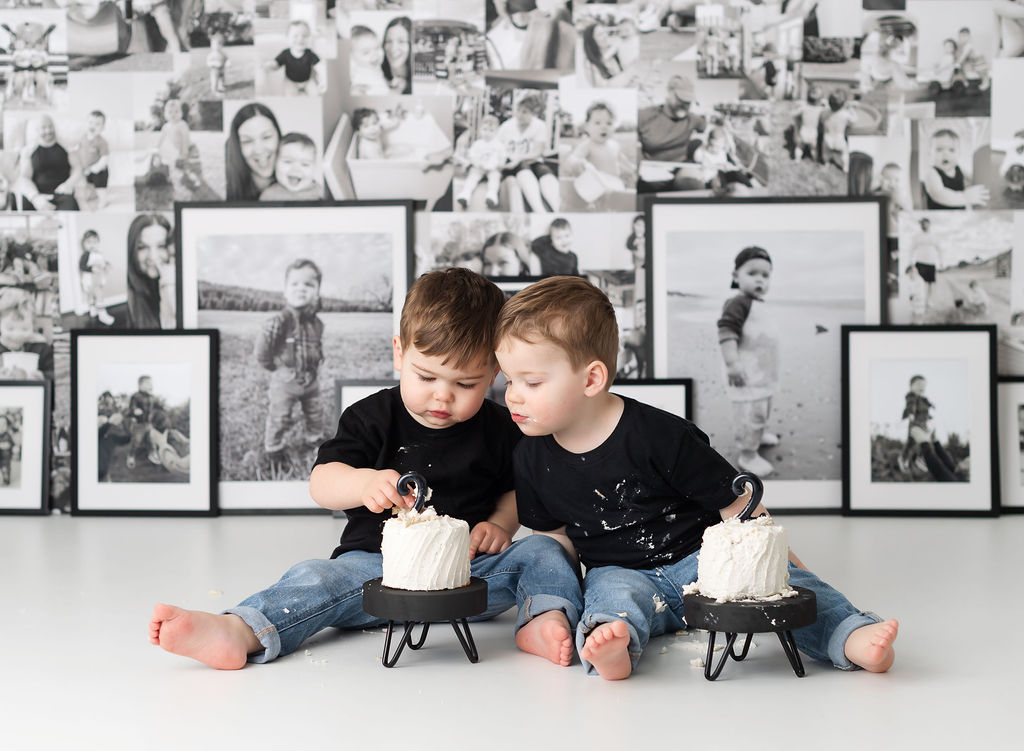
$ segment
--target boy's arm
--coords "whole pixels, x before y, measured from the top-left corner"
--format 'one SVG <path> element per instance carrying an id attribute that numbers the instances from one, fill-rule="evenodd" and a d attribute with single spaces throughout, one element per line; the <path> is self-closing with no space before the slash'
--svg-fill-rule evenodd
<path id="1" fill-rule="evenodd" d="M 955 190 L 945 187 L 937 169 L 933 168 L 928 170 L 925 180 L 925 186 L 929 195 L 934 200 L 944 205 L 959 207 L 967 207 L 973 205 L 982 205 L 988 201 L 988 189 L 983 185 L 974 185 L 968 186 L 962 191 Z"/>
<path id="2" fill-rule="evenodd" d="M 272 371 L 276 368 L 275 355 L 278 349 L 278 345 L 281 334 L 282 320 L 280 316 L 276 315 L 265 323 L 262 330 L 255 343 L 254 354 L 259 364 L 267 370 Z"/>
<path id="3" fill-rule="evenodd" d="M 398 493 L 396 484 L 400 477 L 399 473 L 392 469 L 357 468 L 340 462 L 329 462 L 313 467 L 310 479 L 310 495 L 315 502 L 326 509 L 345 510 L 363 506 L 376 514 L 396 506 L 412 506 L 415 499 L 411 493 L 405 500 Z"/>
<path id="4" fill-rule="evenodd" d="M 493 554 L 502 552 L 511 545 L 512 538 L 519 528 L 518 515 L 515 499 L 515 492 L 510 490 L 499 497 L 494 510 L 488 519 L 475 525 L 470 534 L 470 558 L 475 557 L 476 553 Z"/>

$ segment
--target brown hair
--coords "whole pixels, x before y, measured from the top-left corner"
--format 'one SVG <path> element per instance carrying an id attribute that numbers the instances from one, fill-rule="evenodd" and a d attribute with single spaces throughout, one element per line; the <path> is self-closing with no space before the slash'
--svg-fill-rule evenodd
<path id="1" fill-rule="evenodd" d="M 605 294 L 586 279 L 569 276 L 553 276 L 532 284 L 516 294 L 507 302 L 499 315 L 496 336 L 498 343 L 510 336 L 534 344 L 539 338 L 553 343 L 565 352 L 573 368 L 578 369 L 597 358 L 608 367 L 609 383 L 616 372 L 618 349 L 618 327 L 613 306 Z"/>
<path id="2" fill-rule="evenodd" d="M 413 346 L 425 355 L 443 357 L 444 364 L 450 362 L 457 368 L 472 366 L 482 361 L 493 362 L 495 346 L 495 324 L 506 297 L 496 285 L 481 275 L 464 268 L 447 268 L 426 273 L 416 280 L 406 295 L 400 322 L 400 337 L 403 349 Z"/>

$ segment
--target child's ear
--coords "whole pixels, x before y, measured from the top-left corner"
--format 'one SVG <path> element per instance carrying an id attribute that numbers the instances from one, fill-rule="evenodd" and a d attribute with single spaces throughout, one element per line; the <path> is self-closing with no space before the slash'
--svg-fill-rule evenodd
<path id="1" fill-rule="evenodd" d="M 584 391 L 585 396 L 595 396 L 605 390 L 609 382 L 609 372 L 607 367 L 601 360 L 593 360 L 585 366 L 586 380 Z"/>
<path id="2" fill-rule="evenodd" d="M 402 357 L 403 355 L 400 335 L 394 335 L 392 340 L 393 352 L 393 367 L 395 371 L 400 371 L 402 367 Z"/>

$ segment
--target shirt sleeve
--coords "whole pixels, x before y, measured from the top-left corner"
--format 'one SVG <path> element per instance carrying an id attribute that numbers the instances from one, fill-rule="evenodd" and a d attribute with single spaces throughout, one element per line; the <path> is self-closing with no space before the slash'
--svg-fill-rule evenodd
<path id="1" fill-rule="evenodd" d="M 521 525 L 531 530 L 545 532 L 556 530 L 566 525 L 565 521 L 560 520 L 551 515 L 541 500 L 540 495 L 530 480 L 531 474 L 528 468 L 532 462 L 529 455 L 529 442 L 537 439 L 525 438 L 520 441 L 513 454 L 513 468 L 518 516 Z"/>
<path id="2" fill-rule="evenodd" d="M 336 435 L 320 446 L 314 466 L 332 462 L 339 462 L 355 467 L 383 468 L 382 455 L 385 445 L 385 426 L 390 425 L 390 412 L 387 405 L 391 395 L 387 392 L 379 392 L 352 405 L 343 412 L 340 418 Z"/>
<path id="3" fill-rule="evenodd" d="M 751 298 L 744 294 L 738 294 L 728 300 L 723 307 L 722 317 L 717 321 L 718 331 L 718 338 L 720 343 L 731 339 L 739 341 L 742 337 L 743 327 L 750 311 L 751 305 Z"/>
<path id="4" fill-rule="evenodd" d="M 283 67 L 286 65 L 288 50 L 282 50 L 275 58 L 275 62 L 279 65 Z"/>
<path id="5" fill-rule="evenodd" d="M 284 315 L 278 314 L 266 320 L 256 343 L 254 353 L 257 360 L 262 367 L 271 371 L 276 368 L 274 360 L 275 354 L 279 351 L 282 338 L 284 334 L 283 330 Z"/>

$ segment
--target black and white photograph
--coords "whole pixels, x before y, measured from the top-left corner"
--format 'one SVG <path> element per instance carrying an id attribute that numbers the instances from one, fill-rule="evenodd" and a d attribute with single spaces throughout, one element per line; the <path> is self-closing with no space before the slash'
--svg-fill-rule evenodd
<path id="1" fill-rule="evenodd" d="M 573 19 L 577 32 L 575 71 L 576 75 L 575 81 L 578 88 L 635 88 L 641 86 L 646 74 L 650 72 L 651 62 L 641 58 L 641 37 L 636 24 L 636 2 L 627 2 L 616 4 L 577 4 L 573 10 Z M 649 34 L 644 41 L 653 41 Z"/>
<path id="2" fill-rule="evenodd" d="M 767 478 L 792 508 L 839 508 L 842 441 L 838 416 L 840 327 L 848 323 L 879 322 L 881 313 L 880 269 L 883 219 L 881 199 L 856 200 L 822 199 L 715 202 L 679 199 L 653 200 L 648 213 L 651 252 L 647 272 L 655 377 L 692 377 L 697 394 L 695 419 L 720 453 L 742 470 Z"/>
<path id="3" fill-rule="evenodd" d="M 1006 211 L 976 211 L 961 212 L 927 211 L 900 214 L 898 263 L 899 277 L 898 294 L 889 296 L 887 321 L 894 324 L 997 324 L 998 372 L 1007 375 L 1024 375 L 1024 330 L 1013 322 L 1012 292 L 1014 284 L 1013 269 L 1014 213 Z"/>
<path id="4" fill-rule="evenodd" d="M 692 409 L 694 396 L 692 379 L 677 378 L 679 379 L 655 379 L 617 380 L 610 388 L 611 393 L 632 398 L 689 420 L 693 420 Z"/>
<path id="5" fill-rule="evenodd" d="M 66 330 L 77 328 L 127 328 L 129 324 L 128 289 L 128 252 L 126 243 L 127 231 L 134 217 L 132 213 L 92 212 L 70 215 L 58 240 L 58 306 L 60 325 Z M 173 245 L 166 242 L 166 249 L 173 260 Z"/>
<path id="6" fill-rule="evenodd" d="M 1000 468 L 1001 478 L 1001 512 L 1024 513 L 1024 377 L 1019 376 L 1009 377 L 999 376 L 997 387 Z"/>
<path id="7" fill-rule="evenodd" d="M 1003 209 L 1001 191 L 994 190 L 994 183 L 1001 183 L 991 150 L 991 120 L 987 118 L 937 118 L 917 120 L 912 131 L 911 152 L 912 175 L 911 187 L 915 208 L 929 210 L 972 209 Z"/>
<path id="8" fill-rule="evenodd" d="M 47 381 L 32 382 L 0 380 L 0 514 L 42 514 L 48 511 L 48 479 L 51 383 Z"/>
<path id="9" fill-rule="evenodd" d="M 321 101 L 314 97 L 269 97 L 250 102 L 229 100 L 223 103 L 224 132 L 217 134 L 219 152 L 222 156 L 226 175 L 225 196 L 229 202 L 266 201 L 302 201 L 321 200 L 326 197 L 322 159 L 324 141 Z"/>
<path id="10" fill-rule="evenodd" d="M 529 71 L 525 75 L 549 73 L 554 76 L 571 75 L 574 70 L 576 30 L 572 22 L 572 3 L 568 0 L 493 0 L 486 4 L 486 31 L 489 69 L 500 71 Z"/>
<path id="11" fill-rule="evenodd" d="M 335 180 L 342 186 L 351 186 L 342 193 L 360 200 L 410 198 L 422 203 L 426 211 L 450 211 L 452 207 L 453 149 L 453 99 L 449 96 L 392 96 L 352 96 L 345 100 L 342 122 L 343 136 L 337 145 L 338 153 L 344 155 L 343 161 L 336 159 L 331 162 Z"/>
<path id="12" fill-rule="evenodd" d="M 190 396 L 187 388 L 192 383 L 190 362 L 145 364 L 141 368 L 132 364 L 99 364 L 96 375 L 97 387 L 100 391 L 96 399 L 97 423 L 97 482 L 134 483 L 188 482 L 190 470 Z"/>
<path id="13" fill-rule="evenodd" d="M 168 515 L 214 515 L 217 511 L 217 331 L 199 329 L 186 332 L 73 330 L 71 338 L 72 376 L 72 514 Z"/>
<path id="14" fill-rule="evenodd" d="M 413 82 L 416 72 L 415 63 L 414 26 L 411 11 L 387 2 L 384 10 L 378 10 L 373 2 L 373 9 L 362 9 L 359 2 L 360 9 L 346 12 L 339 7 L 340 17 L 347 20 L 338 49 L 339 58 L 343 58 L 347 66 L 349 80 L 347 84 L 348 94 L 378 96 L 390 94 L 409 95 L 414 93 Z M 482 8 L 478 13 L 482 18 Z"/>
<path id="15" fill-rule="evenodd" d="M 991 190 L 995 199 L 1007 208 L 1024 209 L 1024 102 L 1014 94 L 1024 73 L 1024 59 L 996 59 L 993 66 L 993 90 L 991 147 L 993 163 L 999 180 L 992 179 Z"/>
<path id="16" fill-rule="evenodd" d="M 633 211 L 636 206 L 636 189 L 639 149 L 636 126 L 637 98 L 634 89 L 569 89 L 560 92 L 559 177 L 561 188 L 561 208 L 565 211 Z"/>
<path id="17" fill-rule="evenodd" d="M 411 207 L 408 202 L 335 204 L 179 205 L 182 325 L 217 329 L 221 333 L 220 469 L 222 510 L 307 509 L 314 507 L 303 489 L 319 445 L 336 430 L 334 383 L 339 378 L 392 378 L 391 336 L 396 331 L 411 267 Z"/>
<path id="18" fill-rule="evenodd" d="M 71 167 L 80 171 L 84 183 L 76 194 L 80 196 L 79 208 L 84 211 L 131 211 L 135 208 L 134 173 L 134 158 L 135 140 L 132 101 L 129 97 L 109 97 L 110 80 L 103 74 L 84 71 L 75 74 L 69 84 L 70 105 L 67 111 L 68 145 L 73 158 Z"/>
<path id="19" fill-rule="evenodd" d="M 155 73 L 140 73 L 132 76 L 133 108 L 135 128 L 135 208 L 141 211 L 171 210 L 175 201 L 219 200 L 225 195 L 223 176 L 224 153 L 222 149 L 224 115 L 222 102 L 198 99 L 196 92 L 187 88 L 184 77 Z"/>
<path id="20" fill-rule="evenodd" d="M 412 65 L 414 94 L 423 95 L 439 95 L 478 96 L 483 94 L 486 85 L 485 76 L 488 66 L 488 48 L 485 34 L 484 3 L 473 0 L 436 0 L 425 2 L 421 1 L 415 4 Z"/>
<path id="21" fill-rule="evenodd" d="M 210 14 L 189 36 L 189 49 L 175 61 L 174 69 L 179 71 L 183 86 L 193 92 L 196 98 L 203 101 L 214 101 L 222 99 L 251 99 L 254 95 L 258 64 L 252 26 L 253 20 L 249 15 L 243 21 L 233 20 L 231 15 L 214 15 Z M 242 7 L 246 3 L 235 3 Z"/>
<path id="22" fill-rule="evenodd" d="M 491 85 L 485 97 L 466 98 L 460 111 L 462 129 L 455 143 L 454 211 L 479 211 L 542 212 L 561 210 L 561 188 L 559 182 L 559 150 L 560 114 L 559 93 L 555 90 L 524 89 L 506 85 Z"/>
<path id="23" fill-rule="evenodd" d="M 845 449 L 843 460 L 843 513 L 867 515 L 995 515 L 999 509 L 1000 483 L 996 411 L 995 326 L 966 324 L 958 326 L 842 326 L 842 415 Z"/>
<path id="24" fill-rule="evenodd" d="M 338 45 L 335 25 L 327 22 L 323 0 L 298 0 L 290 3 L 271 3 L 268 17 L 257 17 L 254 21 L 254 34 L 253 47 L 255 55 L 254 75 L 256 96 L 303 96 L 318 97 L 327 91 L 327 69 L 324 60 L 338 56 Z M 279 6 L 283 12 L 276 11 L 274 6 Z M 376 47 L 379 54 L 380 45 L 378 40 Z"/>
<path id="25" fill-rule="evenodd" d="M 997 17 L 989 0 L 908 0 L 906 12 L 916 27 L 916 88 L 907 92 L 907 101 L 933 101 L 937 117 L 986 117 L 990 114 L 992 98 L 992 64 L 998 44 Z"/>
<path id="26" fill-rule="evenodd" d="M 67 107 L 68 63 L 67 20 L 62 10 L 47 8 L 7 8 L 0 11 L 0 37 L 7 65 L 0 66 L 0 86 L 5 111 L 22 110 L 37 111 Z"/>
<path id="27" fill-rule="evenodd" d="M 41 380 L 54 378 L 57 281 L 57 256 L 59 240 L 66 226 L 65 214 L 0 214 L 0 354 L 0 378 L 8 380 Z"/>

